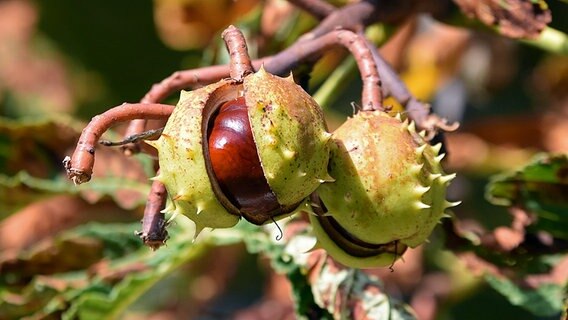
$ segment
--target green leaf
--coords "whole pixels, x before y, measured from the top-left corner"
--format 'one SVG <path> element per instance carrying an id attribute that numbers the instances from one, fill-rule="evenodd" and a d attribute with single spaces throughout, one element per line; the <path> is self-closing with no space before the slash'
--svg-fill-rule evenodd
<path id="1" fill-rule="evenodd" d="M 536 157 L 533 162 L 514 172 L 503 174 L 493 177 L 486 190 L 486 197 L 492 204 L 507 206 L 520 205 L 537 214 L 539 219 L 534 228 L 547 231 L 558 237 L 568 239 L 568 193 L 568 155 L 564 154 L 557 155 L 541 154 Z"/>
<path id="2" fill-rule="evenodd" d="M 554 284 L 544 284 L 533 290 L 527 289 L 522 289 L 509 280 L 504 278 L 500 278 L 487 274 L 485 276 L 486 281 L 497 291 L 507 298 L 511 304 L 521 307 L 529 311 L 535 315 L 544 317 L 557 315 L 561 313 L 563 309 L 564 288 L 562 286 Z"/>
<path id="3" fill-rule="evenodd" d="M 325 319 L 333 319 L 332 315 L 326 310 L 317 305 L 314 299 L 311 287 L 306 278 L 306 275 L 302 273 L 300 268 L 298 267 L 288 271 L 287 276 L 292 286 L 292 291 L 295 307 L 295 311 L 297 315 L 312 316 L 312 318 Z"/>
<path id="4" fill-rule="evenodd" d="M 117 270 L 120 275 L 120 270 L 129 270 L 129 267 L 135 266 L 134 271 L 128 272 L 126 276 L 113 285 L 106 284 L 108 290 L 96 290 L 97 282 L 106 283 L 99 278 L 86 288 L 70 302 L 70 308 L 64 312 L 64 319 L 73 319 L 77 317 L 84 319 L 116 319 L 125 311 L 127 307 L 160 280 L 182 264 L 199 256 L 207 245 L 206 241 L 193 244 L 187 236 L 188 233 L 181 229 L 179 221 L 176 226 L 169 229 L 172 236 L 166 247 L 154 253 L 150 249 L 143 247 L 119 259 L 115 259 L 110 266 L 112 270 Z"/>
<path id="5" fill-rule="evenodd" d="M 60 175 L 45 179 L 32 176 L 27 172 L 21 171 L 13 176 L 8 176 L 4 174 L 0 174 L 0 201 L 7 206 L 0 208 L 0 218 L 14 212 L 25 204 L 56 194 L 75 194 L 96 193 L 97 199 L 103 196 L 108 196 L 123 208 L 130 209 L 143 205 L 150 190 L 150 184 L 142 182 L 136 179 L 131 179 L 124 177 L 115 177 L 111 176 L 99 177 L 87 183 L 76 186 L 68 180 L 66 176 Z M 127 197 L 119 190 L 128 191 L 131 195 Z"/>
<path id="6" fill-rule="evenodd" d="M 11 318 L 33 317 L 38 318 L 55 317 L 65 319 L 118 319 L 133 302 L 180 266 L 198 258 L 211 246 L 228 245 L 245 241 L 250 251 L 261 252 L 270 257 L 277 269 L 286 274 L 292 282 L 298 314 L 303 317 L 316 315 L 320 318 L 329 318 L 329 312 L 315 302 L 313 288 L 308 281 L 301 253 L 289 242 L 275 240 L 273 235 L 264 228 L 252 225 L 244 221 L 233 228 L 202 232 L 197 240 L 193 242 L 194 224 L 181 215 L 168 229 L 171 237 L 166 246 L 155 252 L 143 246 L 133 231 L 139 224 L 106 224 L 90 223 L 65 232 L 55 238 L 51 245 L 31 249 L 21 254 L 22 270 L 26 270 L 38 262 L 56 265 L 70 256 L 75 256 L 85 252 L 94 259 L 83 258 L 85 264 L 67 268 L 65 263 L 49 274 L 42 275 L 38 272 L 27 273 L 32 279 L 22 290 L 12 284 L 19 274 L 15 271 L 0 274 L 0 311 L 0 317 Z M 395 304 L 383 294 L 379 297 L 368 297 L 370 302 L 381 299 L 379 304 L 373 304 L 373 309 L 377 314 L 394 316 L 401 319 L 412 319 L 402 312 L 404 306 Z M 368 283 L 364 275 L 359 269 L 350 273 L 360 281 L 350 279 L 336 283 Z M 297 235 L 291 242 L 305 242 L 311 238 L 307 235 Z M 32 257 L 44 257 L 42 261 Z M 38 253 L 55 253 L 50 255 Z"/>

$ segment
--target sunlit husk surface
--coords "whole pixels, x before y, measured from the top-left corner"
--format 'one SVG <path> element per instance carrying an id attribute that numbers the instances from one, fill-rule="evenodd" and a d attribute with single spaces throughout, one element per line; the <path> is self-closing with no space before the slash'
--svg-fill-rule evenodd
<path id="1" fill-rule="evenodd" d="M 336 260 L 347 265 L 357 267 L 371 267 L 389 265 L 403 252 L 405 247 L 416 247 L 425 241 L 448 207 L 456 205 L 445 200 L 446 188 L 455 175 L 446 175 L 440 164 L 443 154 L 439 155 L 441 145 L 431 146 L 424 141 L 421 135 L 416 132 L 414 124 L 407 121 L 401 121 L 400 116 L 392 117 L 382 112 L 360 112 L 348 120 L 333 133 L 330 162 L 330 174 L 336 181 L 321 185 L 318 192 L 329 216 L 338 224 L 342 231 L 330 230 L 316 214 L 310 217 L 319 242 L 318 246 L 325 248 Z M 370 246 L 384 244 L 392 249 L 363 256 L 342 244 L 341 233 L 346 235 Z"/>
<path id="2" fill-rule="evenodd" d="M 166 185 L 169 199 L 165 212 L 188 216 L 196 225 L 196 234 L 205 227 L 216 228 L 226 228 L 235 225 L 240 217 L 238 209 L 223 196 L 208 164 L 208 151 L 205 146 L 207 127 L 217 108 L 225 102 L 244 95 L 254 140 L 266 180 L 281 206 L 281 210 L 248 220 L 258 224 L 292 213 L 297 206 L 324 181 L 328 180 L 327 167 L 329 156 L 329 140 L 331 135 L 327 132 L 322 111 L 312 98 L 293 82 L 292 77 L 280 78 L 261 70 L 246 77 L 242 83 L 230 79 L 221 81 L 190 92 L 184 91 L 160 138 L 150 143 L 159 151 L 160 174 L 155 178 Z"/>

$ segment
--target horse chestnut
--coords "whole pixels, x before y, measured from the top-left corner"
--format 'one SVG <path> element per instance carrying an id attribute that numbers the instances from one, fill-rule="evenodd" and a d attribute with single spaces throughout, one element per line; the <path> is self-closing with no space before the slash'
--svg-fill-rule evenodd
<path id="1" fill-rule="evenodd" d="M 365 268 L 392 264 L 408 247 L 416 247 L 425 241 L 447 208 L 456 205 L 445 200 L 446 187 L 455 175 L 445 175 L 439 162 L 444 155 L 438 155 L 441 145 L 431 146 L 424 141 L 423 136 L 417 133 L 413 122 L 401 121 L 400 116 L 394 117 L 379 111 L 362 111 L 349 119 L 333 133 L 329 170 L 335 181 L 323 184 L 317 190 L 320 199 L 313 199 L 315 215 L 309 216 L 320 247 L 324 247 L 334 259 L 348 266 Z"/>
<path id="2" fill-rule="evenodd" d="M 247 76 L 242 80 L 226 79 L 190 92 L 182 92 L 179 102 L 169 119 L 160 138 L 150 143 L 159 151 L 160 174 L 155 178 L 165 185 L 170 199 L 165 211 L 184 214 L 194 221 L 197 231 L 207 227 L 218 228 L 231 227 L 242 217 L 257 225 L 291 213 L 324 181 L 328 181 L 329 139 L 331 135 L 327 131 L 322 111 L 315 101 L 296 84 L 291 77 L 281 78 L 268 73 L 263 69 Z"/>
<path id="3" fill-rule="evenodd" d="M 214 124 L 208 134 L 209 151 L 210 159 L 214 174 L 225 196 L 243 212 L 252 215 L 261 215 L 265 212 L 271 212 L 279 208 L 279 204 L 274 194 L 269 187 L 263 172 L 252 134 L 244 97 L 240 97 L 223 104 L 220 108 L 219 112 L 214 118 Z"/>

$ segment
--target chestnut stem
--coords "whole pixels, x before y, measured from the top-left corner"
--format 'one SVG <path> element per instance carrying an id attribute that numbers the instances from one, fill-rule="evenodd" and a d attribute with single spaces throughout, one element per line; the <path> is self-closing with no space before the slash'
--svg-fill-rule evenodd
<path id="1" fill-rule="evenodd" d="M 357 62 L 363 83 L 362 96 L 362 110 L 384 110 L 383 108 L 382 83 L 380 78 L 379 71 L 374 59 L 370 48 L 375 46 L 370 45 L 364 36 L 348 31 L 337 31 L 338 33 L 337 37 L 340 43 L 349 49 Z"/>
<path id="2" fill-rule="evenodd" d="M 230 56 L 230 77 L 238 81 L 242 81 L 246 75 L 254 72 L 254 70 L 249 56 L 245 38 L 240 30 L 232 25 L 223 31 L 222 36 Z"/>
<path id="3" fill-rule="evenodd" d="M 162 211 L 165 207 L 167 196 L 167 192 L 164 184 L 156 180 L 154 180 L 147 200 L 142 221 L 142 230 L 137 233 L 146 245 L 155 250 L 164 245 L 168 237 L 168 233 L 166 229 L 167 223 L 165 219 L 165 215 Z"/>
<path id="4" fill-rule="evenodd" d="M 348 30 L 334 30 L 316 39 L 300 41 L 275 56 L 265 64 L 265 69 L 270 72 L 280 74 L 284 72 L 283 67 L 285 66 L 288 70 L 293 68 L 298 62 L 316 56 L 321 55 L 325 50 L 337 45 L 341 45 L 347 48 L 354 56 L 360 71 L 361 77 L 363 82 L 362 97 L 363 110 L 383 110 L 382 101 L 382 84 L 379 76 L 379 72 L 374 60 L 370 47 L 364 36 L 360 35 Z"/>
<path id="5" fill-rule="evenodd" d="M 90 180 L 94 163 L 95 147 L 103 133 L 116 123 L 140 118 L 151 119 L 164 119 L 169 117 L 174 110 L 174 106 L 159 104 L 131 104 L 125 103 L 107 111 L 100 115 L 93 117 L 91 121 L 83 130 L 78 142 L 75 150 L 71 158 L 67 157 L 64 161 L 68 176 L 75 184 L 80 184 Z"/>

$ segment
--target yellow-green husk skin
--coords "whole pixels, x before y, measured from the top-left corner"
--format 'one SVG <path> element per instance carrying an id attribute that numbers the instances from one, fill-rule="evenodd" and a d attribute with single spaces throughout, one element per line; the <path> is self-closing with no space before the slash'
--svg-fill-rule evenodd
<path id="1" fill-rule="evenodd" d="M 164 212 L 185 215 L 196 224 L 196 236 L 204 227 L 219 228 L 233 227 L 238 221 L 240 217 L 228 213 L 215 196 L 206 170 L 202 144 L 202 116 L 206 100 L 215 90 L 229 83 L 221 81 L 216 83 L 190 92 L 185 90 L 181 92 L 180 99 L 166 125 L 160 138 L 151 143 L 159 152 L 160 173 L 155 178 L 164 184 L 168 193 L 169 200 Z"/>
<path id="2" fill-rule="evenodd" d="M 327 166 L 329 158 L 329 140 L 331 135 L 327 132 L 323 112 L 316 102 L 293 81 L 292 77 L 282 78 L 268 73 L 261 68 L 258 72 L 245 78 L 244 85 L 245 94 L 252 131 L 263 170 L 268 183 L 280 204 L 287 205 L 298 203 L 311 194 L 323 181 L 328 180 Z"/>
<path id="3" fill-rule="evenodd" d="M 361 111 L 347 121 L 333 133 L 329 166 L 331 175 L 336 181 L 320 185 L 317 191 L 329 214 L 351 235 L 369 244 L 387 244 L 396 241 L 402 246 L 416 247 L 425 241 L 437 223 L 444 214 L 445 209 L 453 205 L 445 200 L 446 189 L 449 181 L 456 175 L 446 175 L 440 164 L 443 155 L 438 155 L 441 145 L 432 146 L 426 143 L 416 131 L 413 123 L 404 122 L 381 111 Z M 394 254 L 385 253 L 372 257 L 354 257 L 340 248 L 336 244 L 323 230 L 316 217 L 312 215 L 311 219 L 320 247 L 324 248 L 338 261 L 348 266 L 364 268 L 390 265 L 394 260 Z"/>
<path id="4" fill-rule="evenodd" d="M 211 105 L 219 105 L 244 94 L 248 110 L 248 116 L 260 161 L 269 186 L 282 206 L 288 206 L 300 203 L 328 177 L 326 168 L 329 157 L 329 140 L 331 135 L 327 132 L 322 111 L 315 101 L 289 78 L 282 78 L 272 75 L 262 69 L 256 73 L 248 75 L 242 82 L 230 79 L 224 80 L 190 92 L 183 91 L 178 104 L 169 119 L 160 138 L 150 144 L 158 150 L 159 156 L 160 172 L 156 179 L 163 183 L 166 187 L 170 201 L 164 211 L 187 216 L 196 224 L 197 233 L 205 227 L 216 228 L 225 228 L 234 226 L 240 217 L 227 211 L 215 194 L 206 167 L 206 161 L 203 149 L 203 124 Z"/>

